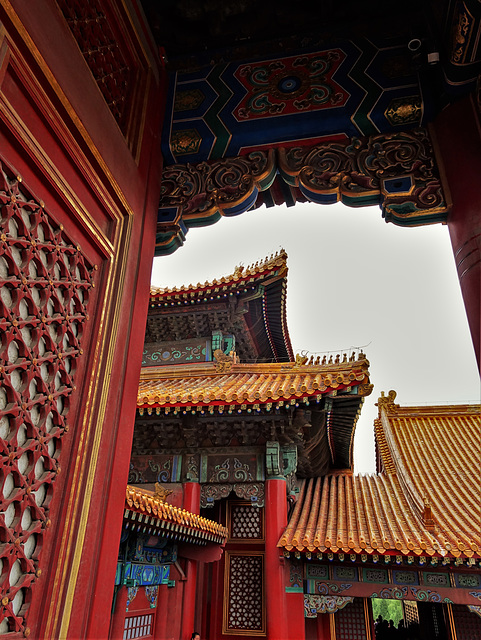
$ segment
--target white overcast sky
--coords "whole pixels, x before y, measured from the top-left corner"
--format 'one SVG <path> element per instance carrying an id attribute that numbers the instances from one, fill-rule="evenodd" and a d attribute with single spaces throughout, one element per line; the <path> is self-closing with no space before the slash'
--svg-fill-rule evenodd
<path id="1" fill-rule="evenodd" d="M 438 225 L 415 228 L 400 228 L 384 222 L 379 207 L 350 209 L 340 204 L 321 206 L 308 203 L 289 208 L 282 206 L 254 210 L 233 218 L 223 218 L 213 226 L 190 229 L 184 246 L 171 255 L 154 259 L 152 285 L 170 287 L 210 280 L 232 273 L 238 264 L 249 265 L 283 248 L 288 255 L 287 320 L 294 352 L 339 353 L 361 346 L 370 361 L 370 375 L 375 390 L 365 401 L 356 431 L 355 446 L 355 468 L 358 473 L 375 471 L 373 422 L 377 414 L 376 401 L 382 391 L 396 390 L 398 403 L 402 405 L 472 403 L 480 402 L 480 384 L 447 227 Z"/>

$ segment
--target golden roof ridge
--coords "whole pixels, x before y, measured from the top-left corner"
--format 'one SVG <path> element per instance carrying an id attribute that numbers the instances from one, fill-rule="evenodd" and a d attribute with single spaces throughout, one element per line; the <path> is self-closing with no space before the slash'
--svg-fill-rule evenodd
<path id="1" fill-rule="evenodd" d="M 368 362 L 365 358 L 340 365 L 298 365 L 294 363 L 275 363 L 265 364 L 247 363 L 233 364 L 228 371 L 219 371 L 214 363 L 205 363 L 193 365 L 181 365 L 146 368 L 142 370 L 138 389 L 137 402 L 138 407 L 158 405 L 207 405 L 218 402 L 224 404 L 262 404 L 273 402 L 297 401 L 303 398 L 314 397 L 336 391 L 349 390 L 353 387 L 359 387 L 358 396 L 362 397 L 370 392 Z"/>
<path id="2" fill-rule="evenodd" d="M 370 363 L 365 354 L 361 352 L 356 357 L 337 362 L 308 362 L 300 363 L 296 361 L 284 362 L 233 362 L 229 369 L 228 373 L 246 373 L 250 371 L 254 373 L 283 373 L 310 374 L 327 372 L 331 374 L 344 372 L 360 366 L 365 368 L 369 367 Z M 188 363 L 142 367 L 140 380 L 156 377 L 169 377 L 176 378 L 180 376 L 189 377 L 197 377 L 204 374 L 213 375 L 226 375 L 225 370 L 215 361 L 205 361 L 207 362 Z"/>
<path id="3" fill-rule="evenodd" d="M 126 503 L 129 508 L 134 508 L 138 509 L 142 512 L 150 514 L 160 520 L 166 520 L 214 534 L 222 538 L 226 539 L 229 531 L 222 525 L 197 514 L 194 514 L 180 507 L 174 506 L 156 496 L 154 492 L 129 485 L 126 486 Z"/>
<path id="4" fill-rule="evenodd" d="M 245 267 L 241 265 L 236 266 L 233 273 L 211 281 L 206 281 L 203 283 L 176 286 L 174 288 L 150 286 L 150 298 L 168 295 L 185 294 L 196 291 L 200 291 L 238 282 L 257 275 L 266 271 L 284 267 L 287 274 L 287 254 L 284 249 L 280 249 L 279 251 L 263 259 Z"/>

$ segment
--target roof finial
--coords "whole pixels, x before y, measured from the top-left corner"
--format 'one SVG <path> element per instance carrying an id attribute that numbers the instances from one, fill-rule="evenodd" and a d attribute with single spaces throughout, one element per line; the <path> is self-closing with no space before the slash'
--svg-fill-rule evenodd
<path id="1" fill-rule="evenodd" d="M 387 411 L 392 411 L 400 405 L 395 404 L 394 401 L 397 395 L 396 391 L 390 390 L 386 398 L 384 391 L 381 391 L 381 395 L 378 400 L 376 404 L 379 408 L 380 411 L 383 406 Z"/>

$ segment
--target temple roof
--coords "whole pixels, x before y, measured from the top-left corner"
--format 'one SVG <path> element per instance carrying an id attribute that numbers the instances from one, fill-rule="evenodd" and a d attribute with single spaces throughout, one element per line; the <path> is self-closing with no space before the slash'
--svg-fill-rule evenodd
<path id="1" fill-rule="evenodd" d="M 246 364 L 229 361 L 224 362 L 144 368 L 141 373 L 137 403 L 138 407 L 181 407 L 187 405 L 205 406 L 216 405 L 231 405 L 276 404 L 346 390 L 350 391 L 369 382 L 368 361 L 362 353 L 356 358 L 329 364 L 302 364 L 302 358 L 296 362 L 259 364 L 250 363 Z M 363 396 L 370 390 L 363 388 Z"/>
<path id="2" fill-rule="evenodd" d="M 251 360 L 288 361 L 294 358 L 286 321 L 287 254 L 283 250 L 269 258 L 248 267 L 238 266 L 232 274 L 212 281 L 172 289 L 152 287 L 151 291 L 145 343 L 172 341 L 195 337 L 209 337 L 214 329 L 236 335 L 236 351 L 242 358 Z"/>
<path id="3" fill-rule="evenodd" d="M 375 424 L 377 446 L 383 471 L 374 475 L 333 474 L 304 481 L 300 496 L 287 527 L 278 544 L 288 550 L 403 555 L 479 556 L 481 548 L 481 512 L 480 489 L 481 483 L 480 406 L 414 407 L 401 408 L 394 404 L 395 393 L 391 392 L 388 398 L 381 397 L 379 401 L 379 418 Z"/>
<path id="4" fill-rule="evenodd" d="M 171 505 L 157 497 L 154 492 L 127 485 L 124 518 L 130 523 L 132 528 L 136 527 L 146 533 L 153 534 L 166 534 L 173 538 L 188 542 L 199 544 L 204 544 L 208 542 L 224 543 L 227 538 L 228 530 L 223 526 L 213 521 L 196 514 L 191 513 L 181 508 Z"/>
<path id="5" fill-rule="evenodd" d="M 183 285 L 179 287 L 166 288 L 151 286 L 150 293 L 150 297 L 151 307 L 155 302 L 164 301 L 169 302 L 190 299 L 194 297 L 209 297 L 225 290 L 221 287 L 238 288 L 250 284 L 254 281 L 251 278 L 257 279 L 273 273 L 283 276 L 287 274 L 287 254 L 283 249 L 281 251 L 253 264 L 246 267 L 240 265 L 235 268 L 233 273 L 223 277 L 202 283 Z"/>

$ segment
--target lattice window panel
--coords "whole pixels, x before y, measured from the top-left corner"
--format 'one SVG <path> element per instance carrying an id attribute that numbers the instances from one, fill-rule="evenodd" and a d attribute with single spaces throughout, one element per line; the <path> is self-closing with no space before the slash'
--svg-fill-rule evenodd
<path id="1" fill-rule="evenodd" d="M 224 620 L 223 633 L 247 632 L 252 635 L 265 635 L 264 590 L 264 559 L 262 554 L 251 555 L 226 553 L 226 574 L 227 596 L 224 600 Z"/>
<path id="2" fill-rule="evenodd" d="M 418 607 L 416 601 L 403 601 L 404 612 L 404 616 L 406 624 L 407 625 L 412 622 L 418 623 L 419 621 Z"/>
<path id="3" fill-rule="evenodd" d="M 457 640 L 471 640 L 474 638 L 478 639 L 481 638 L 481 618 L 477 614 L 470 611 L 469 610 L 466 605 L 455 605 L 451 605 L 453 614 Z"/>
<path id="4" fill-rule="evenodd" d="M 240 503 L 238 504 L 229 502 L 229 510 L 230 518 L 228 527 L 231 540 L 237 540 L 258 542 L 264 540 L 263 514 L 264 510 L 249 503 Z"/>
<path id="5" fill-rule="evenodd" d="M 81 339 L 88 319 L 87 310 L 92 284 L 93 270 L 77 247 L 24 186 L 19 178 L 0 162 L 0 436 L 1 457 L 0 478 L 0 634 L 16 631 L 24 631 L 31 587 L 41 572 L 38 565 L 45 531 L 50 525 L 48 515 L 54 482 L 58 473 L 62 437 L 68 428 L 66 420 L 74 387 L 74 378 L 81 350 Z"/>
<path id="6" fill-rule="evenodd" d="M 334 614 L 336 634 L 336 640 L 366 640 L 367 637 L 364 604 L 362 598 L 355 598 L 353 602 L 347 605 L 343 609 L 339 610 Z"/>
<path id="7" fill-rule="evenodd" d="M 138 638 L 151 637 L 153 629 L 153 614 L 148 614 L 146 615 L 140 615 L 127 617 L 125 620 L 123 636 L 123 640 L 128 640 Z"/>
<path id="8" fill-rule="evenodd" d="M 56 0 L 78 45 L 92 73 L 103 96 L 122 131 L 126 135 L 127 131 L 133 80 L 135 72 L 123 49 L 119 44 L 111 26 L 111 22 L 99 0 Z"/>

